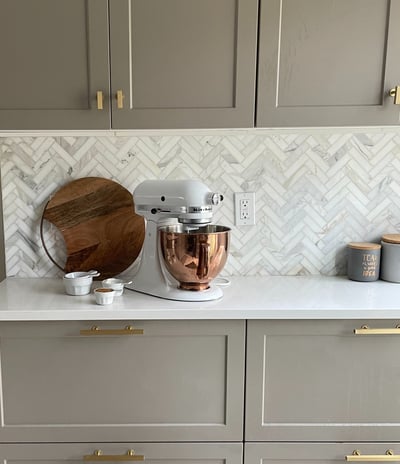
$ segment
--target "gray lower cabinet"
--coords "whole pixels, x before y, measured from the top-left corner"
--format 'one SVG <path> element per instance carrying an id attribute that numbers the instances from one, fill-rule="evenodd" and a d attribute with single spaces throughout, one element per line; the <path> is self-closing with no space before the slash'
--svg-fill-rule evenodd
<path id="1" fill-rule="evenodd" d="M 368 461 L 373 461 L 377 462 L 392 459 L 388 455 L 388 451 L 398 456 L 400 453 L 400 443 L 291 443 L 246 443 L 245 448 L 245 457 L 244 462 L 247 464 L 297 464 L 301 463 L 326 464 L 337 464 L 346 462 L 346 457 L 353 457 L 354 452 L 360 452 L 359 462 Z M 367 459 L 367 456 L 371 457 L 371 455 L 376 457 L 373 459 Z"/>
<path id="2" fill-rule="evenodd" d="M 255 320 L 245 321 L 136 321 L 4 322 L 0 324 L 1 394 L 0 461 L 16 464 L 27 462 L 47 462 L 58 464 L 75 461 L 129 461 L 136 460 L 176 462 L 183 464 L 241 464 L 244 445 L 244 464 L 276 464 L 280 461 L 300 463 L 314 461 L 318 464 L 332 464 L 338 461 L 380 461 L 397 459 L 399 453 L 400 375 L 398 321 L 306 320 Z"/>
<path id="3" fill-rule="evenodd" d="M 0 0 L 0 55 L 2 64 L 0 75 L 0 130 L 39 129 L 106 129 L 110 127 L 109 94 L 108 33 L 107 0 Z M 102 111 L 97 109 L 97 92 L 103 92 L 104 99 Z"/>
<path id="4" fill-rule="evenodd" d="M 373 441 L 398 441 L 400 436 L 400 338 L 394 329 L 400 321 L 354 321 L 350 320 L 334 321 L 248 321 L 247 343 L 246 406 L 245 439 L 249 441 L 283 441 L 287 442 L 304 441 Z M 364 324 L 373 329 L 389 329 L 379 331 L 367 330 L 358 335 L 353 332 Z"/>
<path id="5" fill-rule="evenodd" d="M 170 464 L 176 462 L 183 464 L 242 464 L 242 444 L 222 443 L 201 443 L 193 444 L 171 443 L 125 443 L 111 444 L 99 443 L 73 444 L 6 444 L 0 445 L 0 458 L 4 464 L 29 464 L 34 463 L 69 464 L 73 462 L 118 462 L 126 462 L 135 460 L 139 463 L 142 459 L 147 463 L 161 463 Z"/>
<path id="6" fill-rule="evenodd" d="M 400 65 L 399 54 L 400 32 L 400 0 L 260 0 L 260 22 L 256 125 L 260 127 L 309 126 L 382 125 L 399 125 L 400 105 L 394 105 L 394 98 L 389 96 L 389 91 L 400 85 Z"/>
<path id="7" fill-rule="evenodd" d="M 1 413 L 0 442 L 92 442 L 141 441 L 145 442 L 190 441 L 243 441 L 243 410 L 245 327 L 244 321 L 122 321 L 75 322 L 5 322 L 0 325 L 1 387 Z M 124 328 L 130 325 L 137 329 L 133 334 Z"/>

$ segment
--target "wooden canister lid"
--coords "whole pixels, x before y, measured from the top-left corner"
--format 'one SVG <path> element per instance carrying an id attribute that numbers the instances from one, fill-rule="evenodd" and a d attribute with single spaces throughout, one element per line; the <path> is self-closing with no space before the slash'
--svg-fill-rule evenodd
<path id="1" fill-rule="evenodd" d="M 368 250 L 377 250 L 381 248 L 381 245 L 376 243 L 362 242 L 352 242 L 347 244 L 348 247 L 353 249 Z"/>
<path id="2" fill-rule="evenodd" d="M 400 244 L 400 234 L 387 234 L 382 236 L 382 241 L 387 243 Z"/>

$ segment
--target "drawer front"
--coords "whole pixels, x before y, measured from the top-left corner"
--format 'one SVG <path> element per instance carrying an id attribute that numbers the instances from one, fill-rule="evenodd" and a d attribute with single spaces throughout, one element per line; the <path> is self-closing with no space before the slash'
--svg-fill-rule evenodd
<path id="1" fill-rule="evenodd" d="M 66 441 L 73 442 L 110 441 L 204 441 L 241 440 L 243 427 L 244 321 L 138 322 L 127 321 L 107 322 L 4 323 L 0 325 L 2 424 L 0 428 L 0 442 Z M 143 330 L 143 334 L 123 330 L 127 325 Z M 89 328 L 95 325 L 99 328 L 92 336 Z"/>
<path id="2" fill-rule="evenodd" d="M 396 441 L 400 436 L 400 334 L 373 334 L 369 332 L 359 335 L 354 334 L 354 330 L 365 324 L 373 328 L 395 328 L 399 321 L 250 321 L 248 325 L 246 429 L 246 439 L 253 441 Z"/>
<path id="3" fill-rule="evenodd" d="M 275 443 L 246 443 L 245 448 L 245 456 L 244 460 L 245 464 L 293 464 L 304 464 L 312 462 L 314 464 L 338 464 L 347 462 L 346 457 L 352 458 L 354 451 L 360 451 L 359 461 L 359 463 L 368 462 L 368 456 L 375 455 L 374 462 L 386 462 L 394 456 L 388 456 L 387 452 L 389 451 L 396 455 L 400 455 L 400 443 L 348 443 L 344 444 L 312 443 L 287 443 L 283 444 Z"/>
<path id="4" fill-rule="evenodd" d="M 182 464 L 242 464 L 242 444 L 202 443 L 179 444 L 175 443 L 164 444 L 158 443 L 122 443 L 116 444 L 90 443 L 88 444 L 12 444 L 0 445 L 0 456 L 4 464 L 34 464 L 46 462 L 50 464 L 69 464 L 73 462 L 83 462 L 96 463 L 105 461 L 96 461 L 95 453 L 100 450 L 104 459 L 109 458 L 109 462 L 132 462 L 132 458 L 128 453 L 134 453 L 137 458 L 143 457 L 145 464 L 160 463 L 171 464 L 175 462 Z"/>

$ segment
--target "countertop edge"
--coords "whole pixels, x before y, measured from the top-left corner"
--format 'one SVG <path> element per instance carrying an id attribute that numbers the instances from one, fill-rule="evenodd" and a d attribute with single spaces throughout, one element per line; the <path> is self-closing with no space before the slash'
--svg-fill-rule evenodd
<path id="1" fill-rule="evenodd" d="M 242 320 L 246 319 L 337 320 L 351 320 L 400 319 L 400 285 L 381 281 L 365 283 L 351 281 L 344 277 L 306 276 L 272 276 L 268 277 L 232 277 L 230 286 L 223 289 L 224 295 L 222 299 L 209 302 L 188 302 L 164 300 L 146 295 L 127 291 L 109 307 L 96 305 L 93 294 L 78 297 L 65 295 L 61 279 L 45 278 L 24 278 L 10 277 L 0 283 L 0 321 L 26 321 L 155 320 Z"/>

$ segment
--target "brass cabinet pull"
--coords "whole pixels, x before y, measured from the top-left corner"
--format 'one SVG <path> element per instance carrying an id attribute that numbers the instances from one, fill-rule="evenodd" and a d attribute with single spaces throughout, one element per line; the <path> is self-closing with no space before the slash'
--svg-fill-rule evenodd
<path id="1" fill-rule="evenodd" d="M 396 86 L 396 87 L 392 89 L 389 91 L 389 95 L 392 97 L 394 97 L 394 104 L 396 105 L 400 105 L 400 86 Z"/>
<path id="2" fill-rule="evenodd" d="M 124 96 L 122 90 L 117 90 L 116 96 L 117 102 L 117 108 L 119 109 L 123 109 L 123 102 Z"/>
<path id="3" fill-rule="evenodd" d="M 358 329 L 354 329 L 354 334 L 359 335 L 387 335 L 400 334 L 400 325 L 395 326 L 397 327 L 391 328 L 371 328 L 367 325 L 363 325 L 362 327 Z"/>
<path id="4" fill-rule="evenodd" d="M 142 461 L 145 459 L 144 455 L 136 455 L 134 450 L 130 449 L 132 450 L 128 450 L 126 454 L 118 455 L 106 455 L 100 450 L 95 450 L 93 454 L 89 455 L 84 455 L 83 458 L 84 461 Z"/>
<path id="5" fill-rule="evenodd" d="M 99 110 L 103 110 L 103 100 L 104 102 L 103 92 L 101 91 L 97 91 L 96 97 L 97 99 L 97 109 Z"/>
<path id="6" fill-rule="evenodd" d="M 348 461 L 368 462 L 373 461 L 399 461 L 400 459 L 400 455 L 395 455 L 393 451 L 393 450 L 388 449 L 384 455 L 361 455 L 361 452 L 358 450 L 354 450 L 352 454 L 353 455 L 349 455 L 345 456 L 345 460 Z"/>
<path id="7" fill-rule="evenodd" d="M 101 329 L 97 326 L 93 326 L 89 329 L 84 329 L 80 330 L 80 334 L 85 336 L 108 335 L 140 335 L 144 334 L 144 329 L 135 329 L 133 326 L 129 325 L 122 329 Z"/>

